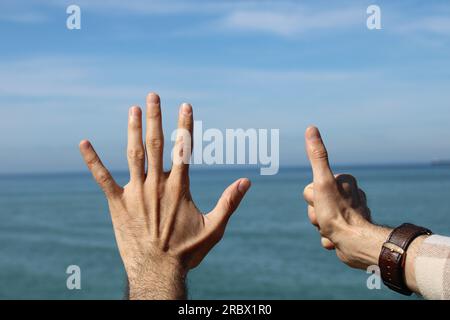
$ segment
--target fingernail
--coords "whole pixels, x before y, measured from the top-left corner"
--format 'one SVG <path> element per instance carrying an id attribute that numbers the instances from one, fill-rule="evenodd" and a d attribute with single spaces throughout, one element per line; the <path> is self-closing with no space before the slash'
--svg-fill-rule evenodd
<path id="1" fill-rule="evenodd" d="M 181 109 L 184 116 L 190 116 L 192 113 L 192 107 L 191 105 L 187 103 L 183 103 Z"/>
<path id="2" fill-rule="evenodd" d="M 310 140 L 320 140 L 321 138 L 320 132 L 317 127 L 311 126 L 306 130 L 306 138 Z"/>
<path id="3" fill-rule="evenodd" d="M 246 179 L 241 179 L 239 183 L 238 188 L 239 192 L 243 194 L 244 193 L 249 189 L 250 185 L 251 184 L 249 180 L 245 178 Z"/>
<path id="4" fill-rule="evenodd" d="M 139 107 L 135 106 L 133 106 L 130 110 L 130 116 L 134 117 L 138 117 L 140 112 L 140 111 Z"/>
<path id="5" fill-rule="evenodd" d="M 86 150 L 90 147 L 90 142 L 87 140 L 82 140 L 79 145 L 81 149 Z"/>
<path id="6" fill-rule="evenodd" d="M 152 92 L 147 95 L 147 103 L 151 103 L 156 104 L 160 103 L 160 98 L 158 94 L 153 92 Z"/>

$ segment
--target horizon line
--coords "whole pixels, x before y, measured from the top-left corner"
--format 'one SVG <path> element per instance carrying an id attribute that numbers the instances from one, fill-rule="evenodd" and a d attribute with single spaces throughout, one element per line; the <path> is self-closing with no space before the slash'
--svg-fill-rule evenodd
<path id="1" fill-rule="evenodd" d="M 423 167 L 450 167 L 450 163 L 441 165 L 436 164 L 432 161 L 428 162 L 405 162 L 383 163 L 356 163 L 330 164 L 331 168 L 350 168 L 354 169 L 369 168 L 400 168 Z M 257 165 L 228 165 L 224 164 L 222 165 L 191 165 L 189 169 L 192 171 L 211 171 L 218 170 L 216 171 L 227 170 L 253 170 L 262 168 L 265 166 Z M 43 175 L 53 175 L 70 174 L 74 175 L 81 174 L 89 174 L 89 170 L 60 170 L 49 172 L 51 171 L 6 172 L 0 172 L 0 176 L 20 176 Z M 280 165 L 279 171 L 283 169 L 292 169 L 309 170 L 312 168 L 308 165 Z M 128 168 L 122 168 L 120 169 L 112 169 L 109 171 L 113 174 L 120 174 L 129 172 Z"/>

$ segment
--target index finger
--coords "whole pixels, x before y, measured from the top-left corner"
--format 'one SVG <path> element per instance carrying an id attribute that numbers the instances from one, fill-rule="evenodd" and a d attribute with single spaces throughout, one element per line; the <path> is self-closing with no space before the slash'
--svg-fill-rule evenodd
<path id="1" fill-rule="evenodd" d="M 81 154 L 88 168 L 91 172 L 94 178 L 104 192 L 108 198 L 112 198 L 121 192 L 121 187 L 117 184 L 103 164 L 89 141 L 85 140 L 80 142 L 79 146 Z"/>

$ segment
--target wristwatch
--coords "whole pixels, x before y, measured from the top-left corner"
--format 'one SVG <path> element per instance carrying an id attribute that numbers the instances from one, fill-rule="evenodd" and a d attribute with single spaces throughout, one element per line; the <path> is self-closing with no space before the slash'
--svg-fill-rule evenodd
<path id="1" fill-rule="evenodd" d="M 408 289 L 405 280 L 404 269 L 406 258 L 406 253 L 409 245 L 418 237 L 424 235 L 432 235 L 431 230 L 408 223 L 404 223 L 392 231 L 384 244 L 383 244 L 379 258 L 379 265 L 381 276 L 383 283 L 391 289 L 405 295 L 411 295 L 412 291 Z"/>

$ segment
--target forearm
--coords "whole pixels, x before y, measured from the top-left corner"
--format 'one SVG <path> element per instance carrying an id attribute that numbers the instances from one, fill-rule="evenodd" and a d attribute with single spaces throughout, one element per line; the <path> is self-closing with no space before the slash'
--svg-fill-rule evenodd
<path id="1" fill-rule="evenodd" d="M 172 261 L 155 262 L 151 260 L 151 262 L 143 264 L 139 271 L 128 276 L 128 298 L 131 300 L 182 300 L 187 298 L 186 279 L 186 273 L 184 269 L 179 263 Z"/>

